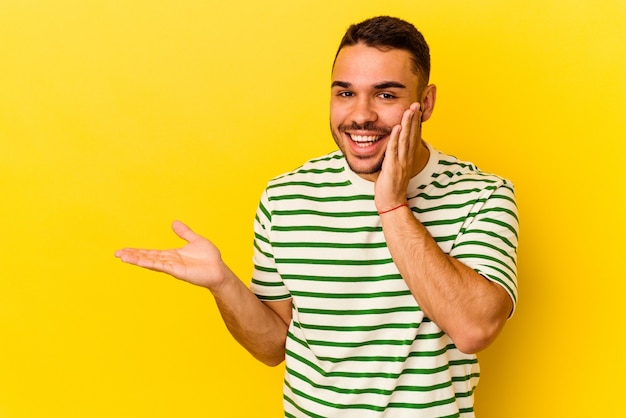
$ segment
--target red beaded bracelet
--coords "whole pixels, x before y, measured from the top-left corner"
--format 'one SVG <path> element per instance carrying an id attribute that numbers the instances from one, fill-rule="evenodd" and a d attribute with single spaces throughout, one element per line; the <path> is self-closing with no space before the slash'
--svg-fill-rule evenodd
<path id="1" fill-rule="evenodd" d="M 381 211 L 378 212 L 379 215 L 393 211 L 401 207 L 406 206 L 408 207 L 408 203 L 406 202 L 405 202 L 401 204 L 392 208 L 387 210 Z"/>

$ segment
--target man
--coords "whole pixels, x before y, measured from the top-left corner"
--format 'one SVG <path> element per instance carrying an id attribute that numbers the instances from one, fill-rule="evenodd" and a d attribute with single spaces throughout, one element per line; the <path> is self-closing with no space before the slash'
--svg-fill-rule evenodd
<path id="1" fill-rule="evenodd" d="M 429 49 L 421 34 L 408 22 L 388 17 L 376 17 L 350 27 L 339 45 L 332 72 L 330 116 L 331 132 L 340 150 L 310 161 L 294 171 L 271 180 L 263 194 L 255 220 L 254 273 L 250 291 L 221 260 L 219 249 L 178 221 L 173 224 L 174 231 L 189 243 L 179 250 L 157 251 L 126 249 L 116 253 L 123 261 L 163 272 L 210 290 L 231 333 L 252 355 L 270 366 L 286 361 L 284 389 L 285 416 L 340 417 L 473 417 L 473 393 L 480 375 L 475 353 L 487 347 L 496 337 L 513 311 L 517 295 L 516 278 L 517 215 L 512 186 L 504 179 L 479 171 L 476 167 L 439 152 L 421 138 L 422 124 L 431 117 L 436 99 L 436 86 L 429 84 Z"/>

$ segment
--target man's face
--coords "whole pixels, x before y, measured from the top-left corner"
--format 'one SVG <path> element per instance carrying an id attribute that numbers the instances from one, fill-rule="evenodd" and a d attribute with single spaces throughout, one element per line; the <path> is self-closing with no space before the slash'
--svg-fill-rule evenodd
<path id="1" fill-rule="evenodd" d="M 412 71 L 410 53 L 404 50 L 396 49 L 384 51 L 360 43 L 353 46 L 345 47 L 341 49 L 336 59 L 331 78 L 330 122 L 332 135 L 352 170 L 363 178 L 373 181 L 377 178 L 381 168 L 388 140 L 393 126 L 400 124 L 403 113 L 414 102 L 418 101 L 419 77 Z"/>

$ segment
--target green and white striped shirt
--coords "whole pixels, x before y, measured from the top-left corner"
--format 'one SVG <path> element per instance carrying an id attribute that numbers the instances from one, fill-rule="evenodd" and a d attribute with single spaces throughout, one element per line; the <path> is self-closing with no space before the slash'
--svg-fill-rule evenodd
<path id="1" fill-rule="evenodd" d="M 251 289 L 263 301 L 293 299 L 293 313 L 286 344 L 286 369 L 284 385 L 285 417 L 473 417 L 473 393 L 479 378 L 479 367 L 476 356 L 462 353 L 439 327 L 424 315 L 395 266 L 384 239 L 380 218 L 374 204 L 374 185 L 351 172 L 341 152 L 337 152 L 312 160 L 296 170 L 271 180 L 263 194 L 255 220 L 254 272 Z M 439 152 L 429 146 L 430 158 L 425 168 L 410 181 L 407 193 L 409 207 L 430 233 L 444 252 L 453 256 L 506 289 L 515 304 L 517 297 L 516 259 L 518 220 L 512 185 L 502 178 L 479 171 L 475 166 Z"/>

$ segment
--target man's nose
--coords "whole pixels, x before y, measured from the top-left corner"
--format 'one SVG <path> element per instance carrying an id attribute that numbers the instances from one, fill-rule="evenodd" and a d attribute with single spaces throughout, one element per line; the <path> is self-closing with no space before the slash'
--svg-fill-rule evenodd
<path id="1" fill-rule="evenodd" d="M 362 125 L 368 122 L 373 122 L 377 120 L 377 114 L 374 105 L 369 97 L 360 97 L 356 100 L 355 100 L 351 115 L 352 122 L 359 125 Z"/>

